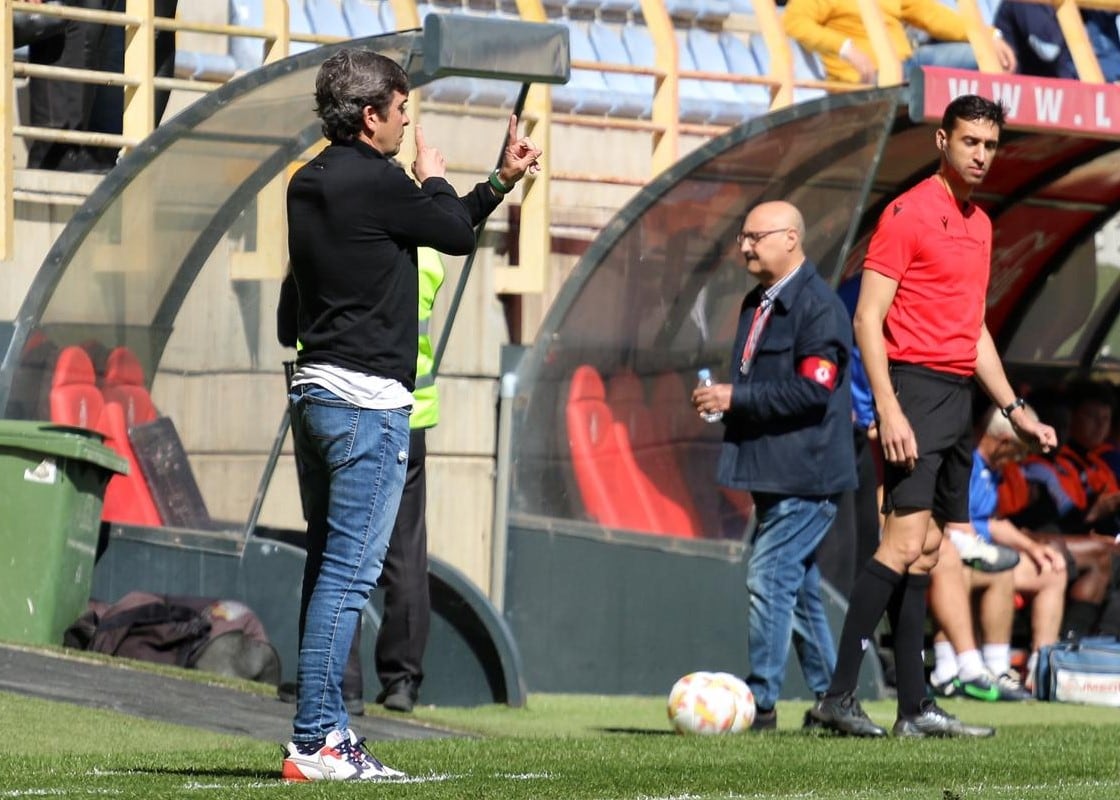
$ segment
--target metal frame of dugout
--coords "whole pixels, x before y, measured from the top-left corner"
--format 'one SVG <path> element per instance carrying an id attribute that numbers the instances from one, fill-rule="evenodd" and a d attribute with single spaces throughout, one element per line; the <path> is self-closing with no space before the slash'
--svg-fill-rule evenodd
<path id="1" fill-rule="evenodd" d="M 424 28 L 320 47 L 256 69 L 201 98 L 129 152 L 88 197 L 50 249 L 10 327 L 0 330 L 7 340 L 0 372 L 0 411 L 13 415 L 13 388 L 21 379 L 42 380 L 22 358 L 29 343 L 44 336 L 64 347 L 93 340 L 107 347 L 128 346 L 143 364 L 149 387 L 193 287 L 203 278 L 208 261 L 226 236 L 238 236 L 254 249 L 254 213 L 258 194 L 322 136 L 313 110 L 314 79 L 320 63 L 342 47 L 363 47 L 386 55 L 404 66 L 414 88 L 443 78 L 511 81 L 521 84 L 518 110 L 530 83 L 564 83 L 569 77 L 568 31 L 561 26 L 463 16 L 429 17 Z M 210 530 L 111 525 L 107 550 L 94 571 L 94 595 L 111 601 L 134 589 L 163 593 L 229 597 L 243 600 L 261 616 L 284 664 L 284 679 L 294 679 L 299 596 L 304 557 L 298 534 L 256 526 L 256 507 L 248 520 Z M 526 691 L 516 644 L 505 622 L 482 593 L 458 571 L 433 557 L 429 572 L 433 613 L 424 689 L 425 702 L 461 705 L 495 702 L 522 705 Z M 259 307 L 265 304 L 256 280 L 231 281 L 248 323 L 245 334 L 255 363 L 264 324 Z M 379 618 L 379 597 L 373 597 L 362 619 L 371 636 Z M 377 693 L 376 676 L 367 647 L 367 697 Z"/>
<path id="2" fill-rule="evenodd" d="M 857 275 L 875 222 L 892 198 L 937 170 L 934 131 L 949 97 L 969 92 L 1015 101 L 992 172 L 975 196 L 992 217 L 994 230 L 988 322 L 1016 383 L 1038 384 L 1077 373 L 1115 369 L 1120 308 L 1120 247 L 1113 262 L 1097 262 L 1093 238 L 1120 210 L 1120 87 L 924 68 L 903 86 L 826 96 L 749 121 L 694 151 L 645 187 L 614 217 L 583 255 L 551 307 L 538 335 L 503 378 L 499 460 L 499 515 L 494 537 L 504 536 L 492 589 L 519 644 L 528 685 L 536 691 L 662 694 L 682 674 L 701 669 L 745 674 L 746 664 L 745 524 L 726 530 L 716 512 L 722 500 L 712 483 L 721 426 L 697 424 L 687 401 L 656 414 L 656 424 L 668 431 L 697 509 L 711 512 L 700 536 L 651 535 L 601 525 L 586 512 L 563 431 L 569 386 L 574 370 L 589 365 L 605 376 L 634 375 L 646 388 L 668 375 L 690 388 L 700 366 L 725 373 L 741 299 L 750 286 L 734 238 L 747 211 L 758 202 L 786 198 L 800 207 L 808 223 L 806 251 L 829 283 L 842 289 Z M 829 614 L 837 638 L 847 603 L 836 587 L 854 576 L 850 541 L 829 539 L 820 552 Z M 861 694 L 878 697 L 886 691 L 878 662 L 867 657 L 861 677 Z M 782 695 L 809 697 L 793 657 Z"/>

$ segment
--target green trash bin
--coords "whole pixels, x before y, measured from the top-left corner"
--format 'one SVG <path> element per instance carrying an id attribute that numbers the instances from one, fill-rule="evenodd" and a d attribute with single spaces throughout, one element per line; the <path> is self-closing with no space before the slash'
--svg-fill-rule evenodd
<path id="1" fill-rule="evenodd" d="M 90 430 L 38 421 L 0 420 L 0 640 L 40 644 L 61 644 L 64 631 L 85 609 L 88 603 L 104 493 L 110 479 L 115 473 L 128 474 L 128 461 L 101 443 L 102 435 Z"/>

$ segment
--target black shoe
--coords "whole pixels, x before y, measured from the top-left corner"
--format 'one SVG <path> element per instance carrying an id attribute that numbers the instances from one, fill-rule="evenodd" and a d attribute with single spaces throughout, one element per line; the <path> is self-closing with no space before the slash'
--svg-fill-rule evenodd
<path id="1" fill-rule="evenodd" d="M 347 713 L 350 717 L 365 716 L 365 704 L 362 696 L 348 696 L 344 695 L 343 700 Z"/>
<path id="2" fill-rule="evenodd" d="M 886 736 L 887 731 L 873 722 L 862 709 L 858 700 L 850 692 L 837 696 L 824 696 L 806 714 L 823 728 L 845 735 L 865 737 L 879 737 Z"/>
<path id="3" fill-rule="evenodd" d="M 344 695 L 343 699 L 345 707 L 349 716 L 363 716 L 365 713 L 365 706 L 363 698 L 359 695 L 357 696 L 350 696 Z M 287 703 L 296 703 L 297 699 L 297 684 L 293 682 L 280 683 L 277 689 L 277 699 L 282 702 Z"/>
<path id="4" fill-rule="evenodd" d="M 750 732 L 765 732 L 777 730 L 777 713 L 776 709 L 763 710 L 758 709 L 750 726 Z"/>
<path id="5" fill-rule="evenodd" d="M 406 678 L 387 687 L 378 695 L 376 701 L 388 710 L 406 713 L 412 712 L 419 693 L 412 681 Z"/>
<path id="6" fill-rule="evenodd" d="M 991 727 L 966 724 L 943 710 L 933 701 L 929 699 L 922 701 L 919 714 L 907 717 L 899 717 L 892 729 L 893 735 L 897 737 L 919 738 L 928 737 L 990 737 L 995 735 L 995 729 Z"/>
<path id="7" fill-rule="evenodd" d="M 802 730 L 809 732 L 820 732 L 825 730 L 823 723 L 815 717 L 813 716 L 812 709 L 809 709 L 805 711 L 803 718 Z"/>

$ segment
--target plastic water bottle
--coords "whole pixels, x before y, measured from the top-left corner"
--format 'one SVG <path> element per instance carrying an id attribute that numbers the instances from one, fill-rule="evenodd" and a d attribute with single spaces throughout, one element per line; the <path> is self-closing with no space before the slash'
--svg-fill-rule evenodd
<path id="1" fill-rule="evenodd" d="M 706 368 L 703 368 L 698 371 L 698 387 L 709 387 L 714 385 L 710 370 Z M 723 413 L 718 412 L 702 413 L 700 415 L 703 420 L 708 423 L 715 423 L 722 419 Z"/>

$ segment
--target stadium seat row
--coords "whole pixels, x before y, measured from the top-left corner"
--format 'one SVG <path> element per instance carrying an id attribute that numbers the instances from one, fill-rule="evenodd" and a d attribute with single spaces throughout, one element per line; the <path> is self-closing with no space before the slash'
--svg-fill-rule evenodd
<path id="1" fill-rule="evenodd" d="M 764 84 L 771 62 L 763 37 L 755 35 L 745 40 L 734 34 L 695 26 L 677 29 L 680 69 L 758 78 L 761 82 L 752 84 L 690 79 L 680 81 L 680 119 L 690 123 L 734 124 L 766 112 L 770 104 L 770 88 Z M 559 112 L 644 119 L 651 115 L 654 77 L 619 72 L 574 69 L 569 84 L 552 88 L 553 109 Z M 559 15 L 552 20 L 569 27 L 572 60 L 651 68 L 655 65 L 654 40 L 645 25 L 632 18 L 621 24 Z M 352 38 L 394 31 L 398 28 L 390 1 L 371 3 L 356 0 L 294 0 L 290 4 L 290 31 Z M 501 107 L 513 104 L 518 86 L 466 78 L 442 79 L 425 90 L 425 96 L 433 100 Z M 733 12 L 751 12 L 747 0 L 669 0 L 668 9 L 679 19 L 718 20 Z M 517 16 L 515 5 L 488 3 L 486 8 L 437 1 L 417 4 L 420 20 L 430 14 L 455 13 Z M 260 39 L 232 37 L 230 47 L 231 63 L 243 71 L 260 66 L 264 51 Z M 549 0 L 546 4 L 550 11 L 605 9 L 633 11 L 637 0 Z M 230 23 L 251 26 L 263 25 L 263 0 L 230 0 Z M 795 77 L 808 80 L 823 79 L 817 60 L 795 45 Z M 194 78 L 218 69 L 214 59 L 202 59 L 189 67 Z M 821 91 L 800 89 L 795 99 L 806 101 Z M 290 51 L 295 54 L 315 46 L 309 43 L 293 42 Z M 183 54 L 184 70 L 192 54 Z"/>

